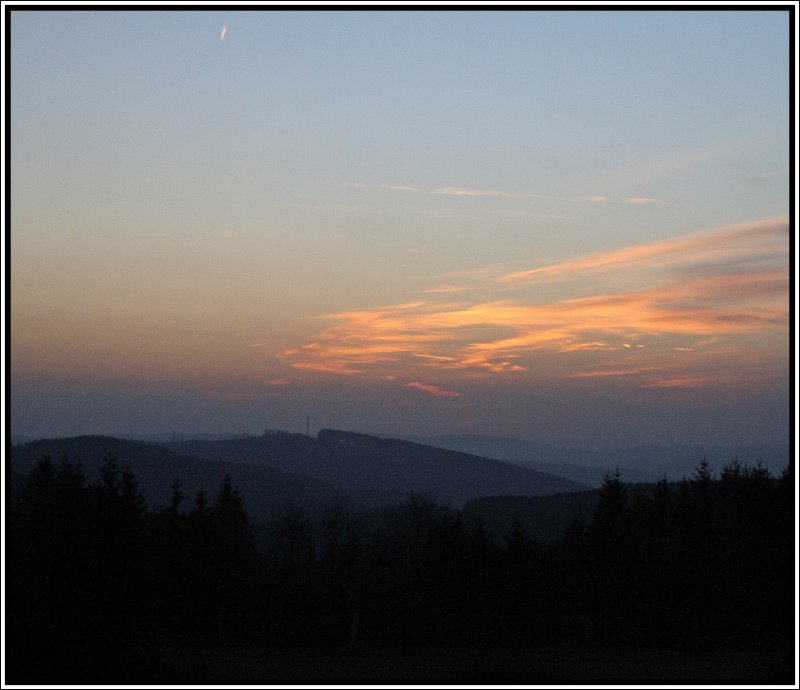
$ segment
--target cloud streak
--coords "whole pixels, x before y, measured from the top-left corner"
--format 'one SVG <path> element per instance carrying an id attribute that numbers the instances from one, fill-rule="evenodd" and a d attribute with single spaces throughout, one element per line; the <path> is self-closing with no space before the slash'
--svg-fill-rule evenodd
<path id="1" fill-rule="evenodd" d="M 452 187 L 437 187 L 431 193 L 441 195 L 471 197 L 490 197 L 513 198 L 541 198 L 541 195 L 529 192 L 521 192 L 478 189 L 471 189 Z"/>
<path id="2" fill-rule="evenodd" d="M 568 216 L 557 214 L 541 213 L 525 211 L 509 210 L 511 211 L 505 211 L 502 215 L 506 217 L 527 218 L 539 220 L 564 220 L 568 218 Z"/>
<path id="3" fill-rule="evenodd" d="M 788 219 L 772 219 L 724 228 L 664 241 L 632 246 L 588 255 L 559 263 L 508 273 L 501 279 L 510 282 L 528 281 L 537 282 L 562 277 L 568 274 L 619 271 L 630 272 L 634 269 L 649 269 L 698 264 L 712 265 L 727 257 L 762 257 L 765 245 L 780 248 L 780 255 L 788 257 Z"/>
<path id="4" fill-rule="evenodd" d="M 625 197 L 625 203 L 632 205 L 639 205 L 639 206 L 656 204 L 661 205 L 667 205 L 668 202 L 658 199 L 646 197 Z"/>
<path id="5" fill-rule="evenodd" d="M 467 198 L 492 198 L 512 200 L 531 199 L 553 202 L 605 204 L 614 202 L 637 206 L 665 205 L 689 208 L 686 204 L 677 204 L 653 197 L 625 196 L 612 198 L 603 194 L 581 194 L 573 196 L 549 196 L 529 191 L 505 190 L 448 186 L 439 186 L 428 188 L 402 183 L 381 183 L 377 184 L 361 183 L 339 183 L 337 187 L 353 189 L 380 189 L 392 191 L 399 191 L 431 196 L 443 196 Z M 511 211 L 503 215 L 516 215 L 544 219 L 562 219 L 564 215 L 554 214 L 543 214 L 524 211 L 515 212 Z"/>
<path id="6" fill-rule="evenodd" d="M 402 385 L 405 387 L 415 388 L 435 397 L 459 397 L 460 393 L 453 391 L 442 389 L 435 385 L 427 384 L 417 381 L 413 381 Z"/>
<path id="7" fill-rule="evenodd" d="M 581 202 L 604 203 L 609 201 L 608 197 L 604 195 L 585 195 L 583 196 L 559 198 L 560 201 L 575 202 Z"/>
<path id="8" fill-rule="evenodd" d="M 418 192 L 420 191 L 419 188 L 411 185 L 399 184 L 381 184 L 380 186 L 385 189 L 401 191 Z"/>
<path id="9" fill-rule="evenodd" d="M 750 346 L 746 344 L 770 334 L 788 334 L 788 220 L 775 219 L 709 230 L 679 238 L 601 252 L 539 267 L 509 272 L 488 269 L 473 273 L 471 285 L 449 284 L 422 292 L 420 298 L 407 303 L 327 314 L 320 318 L 331 323 L 311 342 L 278 353 L 295 368 L 315 372 L 403 379 L 429 394 L 455 397 L 456 392 L 422 383 L 426 371 L 445 377 L 511 375 L 531 378 L 558 375 L 569 381 L 624 377 L 643 387 L 684 387 L 710 385 L 734 378 L 738 359 Z M 542 369 L 541 353 L 559 356 L 557 368 Z M 713 363 L 726 370 L 712 373 L 703 369 Z M 549 283 L 546 299 L 539 288 Z"/>

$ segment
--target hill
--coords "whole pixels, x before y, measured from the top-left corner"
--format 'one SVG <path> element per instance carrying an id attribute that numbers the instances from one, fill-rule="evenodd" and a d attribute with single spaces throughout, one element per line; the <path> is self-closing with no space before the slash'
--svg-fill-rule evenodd
<path id="1" fill-rule="evenodd" d="M 653 482 L 664 476 L 671 481 L 678 481 L 685 477 L 690 477 L 701 460 L 706 456 L 714 470 L 718 471 L 738 456 L 740 462 L 754 465 L 760 460 L 774 475 L 778 475 L 789 462 L 790 454 L 788 447 L 779 444 L 736 447 L 693 445 L 668 447 L 650 446 L 610 449 L 564 448 L 524 439 L 468 434 L 457 434 L 431 437 L 407 437 L 416 442 L 507 461 L 532 469 L 551 473 L 593 486 L 599 486 L 605 474 L 619 468 L 626 482 Z"/>
<path id="2" fill-rule="evenodd" d="M 225 474 L 229 475 L 233 484 L 241 489 L 246 508 L 254 520 L 264 520 L 288 502 L 302 505 L 323 504 L 333 498 L 336 493 L 333 487 L 320 480 L 280 471 L 264 466 L 225 462 L 217 459 L 201 459 L 156 445 L 101 436 L 82 436 L 78 437 L 34 441 L 11 449 L 10 455 L 13 483 L 28 474 L 35 463 L 47 455 L 57 462 L 65 456 L 75 463 L 79 463 L 90 482 L 98 479 L 97 469 L 109 454 L 115 458 L 119 467 L 129 465 L 135 474 L 149 507 L 155 510 L 168 505 L 172 494 L 171 485 L 174 479 L 178 478 L 188 499 L 183 506 L 184 510 L 190 506 L 197 488 L 203 487 L 211 500 Z"/>
<path id="3" fill-rule="evenodd" d="M 412 493 L 424 495 L 440 504 L 460 508 L 467 501 L 485 495 L 544 495 L 586 489 L 585 485 L 549 473 L 539 472 L 509 463 L 406 441 L 333 430 L 321 430 L 316 438 L 280 432 L 271 433 L 258 437 L 208 441 L 195 440 L 162 444 L 166 448 L 205 459 L 263 466 L 279 471 L 296 473 L 325 482 L 352 499 L 356 506 L 369 507 L 398 503 Z"/>
<path id="4" fill-rule="evenodd" d="M 620 468 L 628 481 L 644 482 L 655 481 L 660 475 L 642 468 L 636 469 L 625 464 L 625 457 L 606 451 L 596 451 L 580 449 L 562 448 L 530 440 L 472 434 L 456 434 L 431 437 L 407 437 L 413 441 L 460 452 L 471 453 L 516 464 L 537 471 L 554 474 L 588 486 L 599 486 L 606 473 Z"/>

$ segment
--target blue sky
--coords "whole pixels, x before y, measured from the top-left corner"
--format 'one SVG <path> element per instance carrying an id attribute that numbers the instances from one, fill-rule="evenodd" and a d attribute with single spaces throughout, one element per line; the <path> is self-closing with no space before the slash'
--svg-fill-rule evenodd
<path id="1" fill-rule="evenodd" d="M 768 440 L 788 429 L 789 14 L 763 11 L 262 12 L 11 12 L 11 338 L 12 432 L 30 434 L 218 430 L 302 427 L 308 409 L 322 425 L 385 433 L 478 432 L 590 442 L 611 426 L 613 442 L 739 435 Z M 569 414 L 532 422 L 525 409 L 553 410 L 542 396 L 557 396 Z M 705 429 L 686 429 L 677 408 L 703 413 Z M 84 405 L 67 403 L 92 390 Z M 745 434 L 744 411 L 756 428 Z"/>

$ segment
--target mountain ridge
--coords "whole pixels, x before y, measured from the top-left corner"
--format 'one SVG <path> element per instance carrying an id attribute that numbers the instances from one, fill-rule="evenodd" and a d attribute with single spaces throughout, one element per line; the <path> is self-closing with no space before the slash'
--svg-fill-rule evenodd
<path id="1" fill-rule="evenodd" d="M 672 482 L 690 476 L 705 456 L 717 472 L 737 456 L 741 462 L 753 465 L 760 460 L 777 476 L 790 460 L 789 448 L 779 444 L 755 444 L 739 448 L 713 445 L 689 444 L 672 446 L 637 446 L 618 448 L 565 448 L 531 440 L 476 434 L 452 434 L 431 437 L 415 436 L 403 437 L 413 441 L 503 460 L 541 471 L 546 471 L 592 486 L 599 486 L 604 475 L 619 468 L 625 481 L 634 482 L 654 482 L 664 476 Z"/>
<path id="2" fill-rule="evenodd" d="M 97 468 L 108 454 L 115 457 L 120 467 L 130 465 L 150 505 L 157 508 L 169 503 L 173 479 L 177 477 L 190 501 L 199 485 L 212 495 L 226 473 L 241 490 L 247 506 L 257 520 L 267 517 L 270 512 L 289 503 L 320 504 L 342 495 L 359 508 L 372 508 L 400 503 L 415 493 L 454 508 L 461 508 L 467 501 L 487 495 L 546 495 L 586 489 L 584 484 L 498 460 L 433 447 L 397 439 L 326 429 L 314 437 L 284 432 L 272 432 L 253 437 L 149 443 L 96 435 L 37 440 L 10 448 L 13 473 L 28 472 L 41 457 L 51 456 L 56 462 L 65 456 L 82 465 L 89 478 L 97 479 Z"/>
<path id="3" fill-rule="evenodd" d="M 155 510 L 168 505 L 172 495 L 172 481 L 177 478 L 186 497 L 184 507 L 191 503 L 198 488 L 203 488 L 211 499 L 225 475 L 230 476 L 232 483 L 240 487 L 245 505 L 254 518 L 261 519 L 288 502 L 303 504 L 331 500 L 336 494 L 335 489 L 323 482 L 287 472 L 280 472 L 265 467 L 249 466 L 197 458 L 155 445 L 100 435 L 87 435 L 54 439 L 44 439 L 13 447 L 9 455 L 13 475 L 27 474 L 40 459 L 50 456 L 55 463 L 67 456 L 74 464 L 79 464 L 90 481 L 99 479 L 98 468 L 107 456 L 114 457 L 119 468 L 130 465 L 149 506 Z"/>
<path id="4" fill-rule="evenodd" d="M 353 496 L 358 501 L 360 496 L 368 507 L 394 501 L 399 497 L 413 493 L 426 495 L 448 506 L 460 508 L 468 500 L 489 494 L 541 495 L 585 489 L 586 485 L 551 474 L 540 472 L 500 460 L 438 448 L 401 439 L 392 439 L 346 431 L 323 429 L 314 437 L 283 432 L 272 432 L 256 437 L 211 441 L 190 441 L 160 444 L 167 448 L 181 447 L 185 452 L 198 457 L 264 465 L 283 471 L 294 471 L 331 484 L 339 491 Z"/>

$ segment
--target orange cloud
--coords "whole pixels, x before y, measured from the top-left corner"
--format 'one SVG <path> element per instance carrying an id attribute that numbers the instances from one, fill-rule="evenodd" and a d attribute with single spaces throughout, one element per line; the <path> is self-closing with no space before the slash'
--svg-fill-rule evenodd
<path id="1" fill-rule="evenodd" d="M 614 368 L 608 368 L 583 371 L 570 374 L 565 378 L 577 379 L 590 378 L 626 377 L 637 376 L 655 371 L 663 371 L 664 367 L 660 366 L 654 366 L 644 367 L 632 365 L 625 366 L 621 364 Z"/>
<path id="2" fill-rule="evenodd" d="M 423 291 L 421 299 L 396 305 L 340 312 L 321 317 L 332 322 L 314 341 L 278 353 L 295 368 L 327 373 L 414 377 L 423 371 L 454 372 L 481 372 L 485 375 L 528 372 L 529 377 L 542 374 L 531 357 L 544 350 L 572 358 L 564 376 L 583 378 L 640 374 L 658 369 L 664 377 L 641 379 L 644 386 L 710 385 L 723 379 L 696 371 L 689 377 L 672 367 L 685 367 L 689 350 L 696 350 L 699 357 L 735 366 L 723 344 L 768 333 L 788 333 L 788 221 L 779 219 L 718 229 L 676 239 L 602 252 L 542 267 L 513 272 L 485 269 L 471 273 L 469 286 L 448 285 Z M 543 280 L 562 283 L 568 295 L 583 290 L 592 293 L 544 300 L 535 288 Z M 586 366 L 587 358 L 607 357 L 627 353 L 625 360 L 606 367 Z M 436 388 L 440 395 L 453 393 Z M 652 357 L 646 364 L 640 357 Z"/>
<path id="3" fill-rule="evenodd" d="M 744 224 L 684 237 L 597 253 L 555 264 L 509 273 L 500 278 L 507 282 L 534 282 L 561 277 L 579 272 L 590 273 L 602 271 L 630 271 L 637 269 L 671 268 L 677 264 L 688 265 L 705 265 L 731 259 L 758 256 L 764 253 L 766 248 L 777 249 L 784 253 L 788 262 L 788 220 L 782 218 Z"/>

